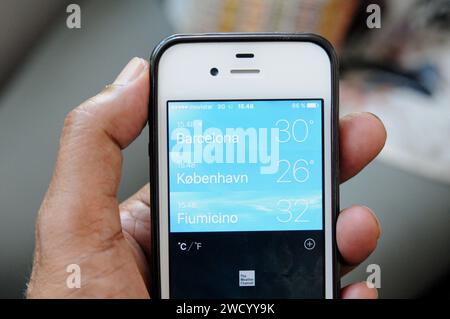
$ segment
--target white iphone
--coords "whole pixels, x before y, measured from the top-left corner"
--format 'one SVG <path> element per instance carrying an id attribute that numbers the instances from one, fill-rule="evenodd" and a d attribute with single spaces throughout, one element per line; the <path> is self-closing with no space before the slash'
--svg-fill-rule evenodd
<path id="1" fill-rule="evenodd" d="M 326 40 L 312 34 L 292 34 L 266 33 L 262 34 L 207 34 L 175 35 L 162 41 L 153 52 L 151 60 L 151 101 L 149 106 L 153 259 L 152 297 L 169 298 L 336 298 L 339 286 L 335 237 L 335 222 L 339 205 L 338 186 L 338 131 L 337 64 L 334 51 Z"/>

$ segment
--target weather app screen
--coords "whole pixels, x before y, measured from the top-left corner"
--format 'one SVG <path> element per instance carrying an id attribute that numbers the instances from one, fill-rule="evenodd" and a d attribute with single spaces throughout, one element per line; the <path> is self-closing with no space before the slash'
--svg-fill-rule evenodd
<path id="1" fill-rule="evenodd" d="M 319 99 L 300 100 L 255 100 L 171 101 L 167 102 L 169 193 L 169 285 L 171 298 L 324 298 L 323 172 L 323 101 Z"/>

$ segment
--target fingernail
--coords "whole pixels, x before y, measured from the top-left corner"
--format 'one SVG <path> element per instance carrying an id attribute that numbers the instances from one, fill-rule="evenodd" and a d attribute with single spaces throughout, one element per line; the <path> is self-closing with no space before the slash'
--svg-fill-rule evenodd
<path id="1" fill-rule="evenodd" d="M 378 234 L 378 238 L 376 239 L 379 239 L 380 238 L 382 233 L 381 224 L 377 216 L 369 207 L 365 206 L 362 207 L 364 207 L 371 213 L 377 224 L 379 232 Z"/>
<path id="2" fill-rule="evenodd" d="M 134 57 L 125 67 L 117 77 L 115 81 L 114 80 L 114 84 L 124 85 L 129 83 L 136 79 L 146 68 L 147 64 L 143 59 L 136 57 Z"/>
<path id="3" fill-rule="evenodd" d="M 372 112 L 366 112 L 377 119 L 382 123 L 383 123 L 383 122 L 379 116 Z"/>
<path id="4" fill-rule="evenodd" d="M 352 119 L 356 117 L 358 117 L 363 114 L 365 113 L 363 112 L 353 112 L 346 114 L 341 118 L 344 119 Z"/>

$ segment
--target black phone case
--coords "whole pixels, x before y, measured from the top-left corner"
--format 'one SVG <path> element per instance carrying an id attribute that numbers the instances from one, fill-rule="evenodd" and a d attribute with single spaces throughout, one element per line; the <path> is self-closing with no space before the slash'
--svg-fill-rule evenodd
<path id="1" fill-rule="evenodd" d="M 159 299 L 161 288 L 160 274 L 159 229 L 158 147 L 157 99 L 158 77 L 158 63 L 164 52 L 173 45 L 181 43 L 212 42 L 252 42 L 289 41 L 312 42 L 322 47 L 327 53 L 331 61 L 332 93 L 331 103 L 332 111 L 331 135 L 332 153 L 332 186 L 331 195 L 332 199 L 333 267 L 333 281 L 334 285 L 333 298 L 339 298 L 340 288 L 339 259 L 336 243 L 336 222 L 339 209 L 339 133 L 338 125 L 339 111 L 338 68 L 338 60 L 332 45 L 324 38 L 314 34 L 302 33 L 206 33 L 202 34 L 179 34 L 170 36 L 160 42 L 153 51 L 150 59 L 151 97 L 149 101 L 149 116 L 148 120 L 149 128 L 150 185 L 151 197 L 151 221 L 152 227 L 151 234 L 152 246 L 151 293 L 151 297 Z"/>

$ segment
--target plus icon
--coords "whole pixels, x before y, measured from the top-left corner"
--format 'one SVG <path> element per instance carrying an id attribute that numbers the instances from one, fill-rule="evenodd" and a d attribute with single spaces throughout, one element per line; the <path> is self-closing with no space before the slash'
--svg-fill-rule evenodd
<path id="1" fill-rule="evenodd" d="M 313 239 L 309 238 L 305 240 L 304 245 L 304 246 L 307 250 L 311 250 L 315 248 L 315 241 Z"/>

